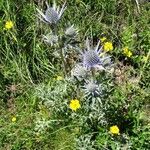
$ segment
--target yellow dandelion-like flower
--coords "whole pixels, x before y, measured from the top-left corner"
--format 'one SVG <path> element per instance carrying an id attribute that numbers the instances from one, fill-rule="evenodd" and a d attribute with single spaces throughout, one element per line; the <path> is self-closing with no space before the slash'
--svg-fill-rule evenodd
<path id="1" fill-rule="evenodd" d="M 123 50 L 125 56 L 130 57 L 132 56 L 132 52 L 127 48 L 129 47 L 125 47 Z"/>
<path id="2" fill-rule="evenodd" d="M 105 37 L 101 37 L 103 38 L 100 38 L 101 43 L 102 42 L 106 41 L 107 38 Z"/>
<path id="3" fill-rule="evenodd" d="M 58 81 L 63 80 L 63 77 L 61 76 L 57 76 L 56 79 Z"/>
<path id="4" fill-rule="evenodd" d="M 14 25 L 12 21 L 6 21 L 5 25 L 5 29 L 11 29 Z"/>
<path id="5" fill-rule="evenodd" d="M 109 51 L 113 50 L 113 46 L 112 42 L 105 42 L 104 45 L 104 51 L 108 52 Z"/>
<path id="6" fill-rule="evenodd" d="M 74 112 L 75 111 L 81 107 L 80 102 L 79 104 L 79 100 L 75 99 L 71 100 L 69 107 L 70 105 L 70 110 L 71 108 Z"/>
<path id="7" fill-rule="evenodd" d="M 113 134 L 118 134 L 119 136 L 120 132 L 119 134 L 120 131 L 117 125 L 112 126 L 110 128 L 110 132 Z"/>
<path id="8" fill-rule="evenodd" d="M 16 120 L 16 117 L 12 117 L 12 122 L 16 122 L 17 118 Z"/>

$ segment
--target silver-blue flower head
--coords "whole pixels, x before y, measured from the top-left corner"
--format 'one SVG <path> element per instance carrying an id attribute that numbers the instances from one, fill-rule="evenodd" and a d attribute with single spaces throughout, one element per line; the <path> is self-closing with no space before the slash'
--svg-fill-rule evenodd
<path id="1" fill-rule="evenodd" d="M 99 48 L 100 42 L 100 40 L 97 44 L 95 48 L 93 48 L 93 44 L 91 47 L 89 41 L 87 38 L 86 43 L 87 50 L 83 52 L 82 53 L 82 58 L 83 66 L 87 68 L 88 69 L 95 68 L 99 70 L 106 70 L 106 66 L 110 66 L 111 65 L 111 61 L 110 56 L 105 55 L 104 56 L 102 52 L 102 48 L 103 47 Z"/>
<path id="2" fill-rule="evenodd" d="M 85 93 L 88 95 L 97 96 L 101 94 L 102 93 L 101 86 L 97 84 L 95 84 L 97 83 L 91 80 L 90 81 L 86 81 L 86 84 L 84 86 Z"/>
<path id="3" fill-rule="evenodd" d="M 81 64 L 76 64 L 75 66 L 71 71 L 71 75 L 72 77 L 76 77 L 78 80 L 86 78 L 87 74 L 88 74 L 86 68 L 85 70 L 85 66 L 84 68 Z"/>
<path id="4" fill-rule="evenodd" d="M 99 50 L 100 41 L 98 42 L 96 47 L 95 47 L 93 51 L 93 47 L 90 47 L 89 41 L 87 38 L 86 43 L 87 50 L 82 53 L 83 65 L 85 67 L 90 69 L 94 67 L 96 67 L 96 66 L 101 64 L 101 61 L 99 55 L 101 49 Z"/>
<path id="5" fill-rule="evenodd" d="M 46 3 L 47 5 L 47 9 L 45 13 L 45 14 L 41 11 L 38 9 L 37 10 L 39 14 L 39 17 L 42 21 L 47 22 L 51 24 L 57 24 L 57 23 L 61 18 L 61 17 L 64 12 L 66 8 L 66 2 L 64 3 L 61 9 L 60 8 L 56 6 L 56 3 L 55 0 L 52 7 L 48 7 L 50 6 Z"/>

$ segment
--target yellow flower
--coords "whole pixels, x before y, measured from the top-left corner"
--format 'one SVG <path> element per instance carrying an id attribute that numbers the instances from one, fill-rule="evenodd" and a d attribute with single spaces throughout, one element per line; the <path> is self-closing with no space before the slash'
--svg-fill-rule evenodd
<path id="1" fill-rule="evenodd" d="M 110 132 L 113 134 L 119 134 L 117 135 L 121 134 L 118 132 L 120 131 L 117 125 L 112 126 L 110 128 Z"/>
<path id="2" fill-rule="evenodd" d="M 99 39 L 101 40 L 99 41 L 104 42 L 107 38 L 106 37 L 103 37 Z"/>
<path id="3" fill-rule="evenodd" d="M 104 51 L 109 51 L 113 50 L 113 46 L 112 42 L 105 42 L 104 45 Z"/>
<path id="4" fill-rule="evenodd" d="M 16 122 L 16 117 L 12 117 L 12 122 Z"/>
<path id="5" fill-rule="evenodd" d="M 70 104 L 70 108 L 75 111 L 81 107 L 80 102 L 79 104 L 79 100 L 76 99 L 72 99 L 74 100 L 71 100 Z"/>
<path id="6" fill-rule="evenodd" d="M 128 57 L 131 57 L 132 56 L 132 52 L 127 48 L 129 47 L 125 47 L 123 50 L 124 54 Z"/>
<path id="7" fill-rule="evenodd" d="M 58 81 L 63 80 L 63 77 L 61 76 L 57 76 L 56 79 Z"/>
<path id="8" fill-rule="evenodd" d="M 12 21 L 6 21 L 5 25 L 5 29 L 10 29 L 14 26 Z"/>

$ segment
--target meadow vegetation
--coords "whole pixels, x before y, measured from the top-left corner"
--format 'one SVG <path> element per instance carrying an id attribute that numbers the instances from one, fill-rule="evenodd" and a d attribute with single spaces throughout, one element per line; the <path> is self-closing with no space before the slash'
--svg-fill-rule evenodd
<path id="1" fill-rule="evenodd" d="M 56 0 L 56 6 L 64 7 L 58 16 L 50 7 L 54 7 L 54 1 L 36 0 L 0 0 L 0 150 L 150 150 L 150 57 L 150 4 L 148 0 L 67 0 L 66 3 L 61 0 Z M 43 15 L 49 6 L 50 9 L 45 19 Z"/>

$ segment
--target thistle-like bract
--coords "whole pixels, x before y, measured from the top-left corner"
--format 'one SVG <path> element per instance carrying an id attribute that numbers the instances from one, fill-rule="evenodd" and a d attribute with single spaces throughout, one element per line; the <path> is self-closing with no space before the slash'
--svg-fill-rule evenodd
<path id="1" fill-rule="evenodd" d="M 72 37 L 74 37 L 77 33 L 78 32 L 77 29 L 74 28 L 74 25 L 73 25 L 69 27 L 68 27 L 65 32 L 66 35 Z"/>
<path id="2" fill-rule="evenodd" d="M 86 43 L 87 50 L 82 53 L 83 65 L 85 67 L 90 69 L 97 66 L 98 65 L 102 64 L 101 63 L 99 56 L 99 54 L 100 50 L 98 50 L 100 42 L 100 40 L 97 44 L 97 45 L 94 50 L 92 49 L 94 48 L 90 47 L 89 41 L 87 38 Z"/>
<path id="3" fill-rule="evenodd" d="M 43 36 L 43 40 L 47 43 L 51 45 L 51 46 L 58 43 L 58 36 L 53 34 L 51 31 L 50 33 L 45 36 L 44 34 Z"/>
<path id="4" fill-rule="evenodd" d="M 82 58 L 83 66 L 87 68 L 88 69 L 94 68 L 101 69 L 105 70 L 105 66 L 110 64 L 111 62 L 111 60 L 109 56 L 103 55 L 101 58 L 100 53 L 102 53 L 102 47 L 100 48 L 99 49 L 100 41 L 98 42 L 96 47 L 94 49 L 92 45 L 92 48 L 89 43 L 89 41 L 87 38 L 86 43 L 87 50 L 82 53 Z"/>
<path id="5" fill-rule="evenodd" d="M 81 65 L 82 64 L 77 64 L 72 70 L 71 72 L 71 76 L 76 77 L 78 79 L 82 79 L 86 77 L 87 75 L 87 70 L 85 69 L 86 68 Z"/>
<path id="6" fill-rule="evenodd" d="M 52 24 L 57 24 L 57 23 L 61 18 L 61 17 L 64 12 L 66 8 L 66 2 L 64 3 L 61 9 L 60 8 L 56 6 L 56 3 L 55 0 L 52 7 L 48 7 L 50 6 L 47 4 L 47 8 L 45 12 L 45 14 L 41 11 L 38 9 L 37 10 L 39 14 L 39 18 L 45 22 Z"/>

